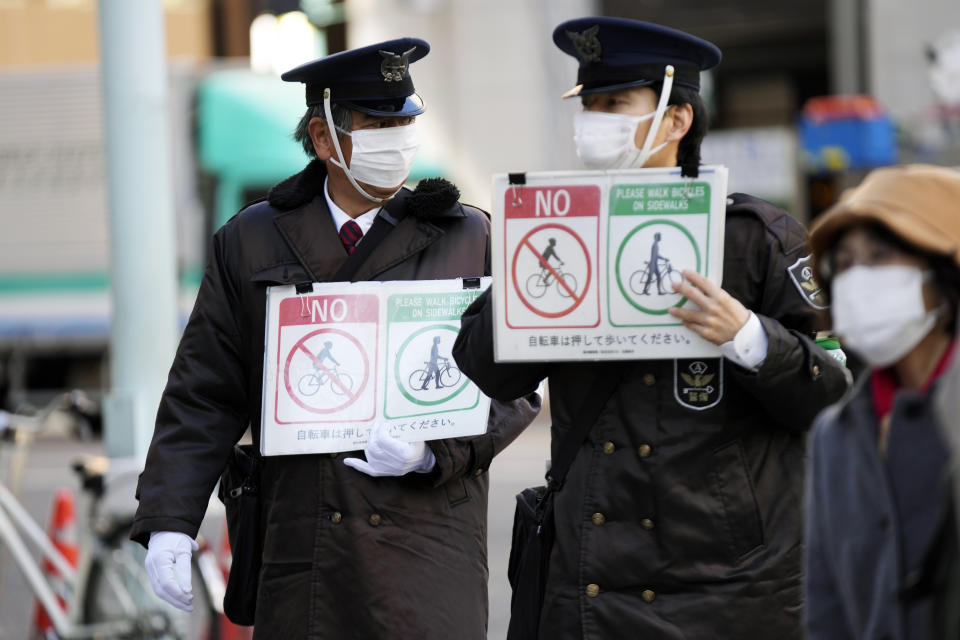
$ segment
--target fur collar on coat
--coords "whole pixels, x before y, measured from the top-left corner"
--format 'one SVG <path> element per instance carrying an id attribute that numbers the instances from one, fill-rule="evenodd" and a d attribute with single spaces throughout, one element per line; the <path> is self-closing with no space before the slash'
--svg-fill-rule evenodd
<path id="1" fill-rule="evenodd" d="M 442 178 L 428 178 L 420 181 L 415 189 L 406 198 L 407 212 L 414 217 L 422 219 L 431 219 L 451 217 L 460 217 L 465 215 L 458 200 L 460 194 L 455 185 Z M 318 159 L 313 159 L 304 170 L 280 182 L 271 189 L 267 198 L 270 205 L 282 211 L 291 210 L 308 203 L 322 194 L 327 171 L 324 163 Z"/>

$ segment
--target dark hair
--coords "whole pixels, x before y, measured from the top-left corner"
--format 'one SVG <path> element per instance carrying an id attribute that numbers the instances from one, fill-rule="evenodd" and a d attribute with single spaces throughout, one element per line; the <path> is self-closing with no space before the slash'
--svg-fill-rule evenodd
<path id="1" fill-rule="evenodd" d="M 872 221 L 859 225 L 846 227 L 835 235 L 831 243 L 818 258 L 816 265 L 816 275 L 826 297 L 829 301 L 832 281 L 835 274 L 833 268 L 834 255 L 840 240 L 847 232 L 856 227 L 861 227 L 875 239 L 900 251 L 925 261 L 933 272 L 933 282 L 948 304 L 947 330 L 952 334 L 956 331 L 958 307 L 960 307 L 960 267 L 952 255 L 934 252 L 915 246 L 879 222 Z"/>
<path id="2" fill-rule="evenodd" d="M 705 104 L 699 92 L 689 87 L 674 85 L 671 90 L 671 94 L 668 100 L 668 105 L 678 105 L 689 104 L 694 112 L 691 127 L 680 142 L 678 148 L 677 163 L 681 168 L 681 175 L 689 177 L 697 177 L 699 173 L 699 167 L 701 163 L 700 147 L 703 139 L 708 129 L 708 116 Z M 662 82 L 651 86 L 651 87 L 659 97 L 663 87 Z"/>
<path id="3" fill-rule="evenodd" d="M 708 129 L 708 117 L 705 105 L 699 93 L 692 89 L 684 87 L 673 87 L 668 104 L 675 105 L 690 104 L 693 111 L 693 118 L 691 127 L 680 142 L 678 149 L 678 164 L 682 169 L 681 176 L 698 177 L 701 160 L 700 149 L 702 141 Z"/>
<path id="4" fill-rule="evenodd" d="M 301 145 L 308 156 L 313 158 L 317 157 L 309 131 L 309 123 L 315 117 L 325 119 L 323 104 L 309 106 L 297 125 L 292 135 L 293 139 Z M 351 110 L 334 102 L 331 106 L 331 113 L 336 128 L 349 131 L 352 124 Z"/>

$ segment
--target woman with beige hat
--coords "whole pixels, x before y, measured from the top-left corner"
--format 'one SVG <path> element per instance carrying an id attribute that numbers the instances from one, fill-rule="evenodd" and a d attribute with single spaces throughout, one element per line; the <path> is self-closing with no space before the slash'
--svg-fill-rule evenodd
<path id="1" fill-rule="evenodd" d="M 830 295 L 834 332 L 868 367 L 844 399 L 818 416 L 811 438 L 807 496 L 805 625 L 810 639 L 859 638 L 931 638 L 932 605 L 936 589 L 928 568 L 935 567 L 938 538 L 948 520 L 946 475 L 950 453 L 936 423 L 931 394 L 954 355 L 957 307 L 960 300 L 960 173 L 939 167 L 917 165 L 877 169 L 811 226 L 811 240 L 817 276 Z"/>

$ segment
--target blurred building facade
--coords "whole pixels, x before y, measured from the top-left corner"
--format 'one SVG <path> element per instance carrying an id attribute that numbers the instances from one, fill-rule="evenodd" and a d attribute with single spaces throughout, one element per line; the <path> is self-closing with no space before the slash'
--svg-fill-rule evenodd
<path id="1" fill-rule="evenodd" d="M 318 54 L 404 35 L 423 37 L 432 44 L 432 54 L 416 65 L 415 82 L 428 110 L 420 120 L 424 140 L 417 177 L 438 172 L 458 184 L 465 200 L 489 210 L 492 173 L 570 169 L 578 167 L 572 140 L 572 117 L 580 105 L 558 97 L 575 82 L 576 65 L 551 44 L 553 26 L 568 18 L 591 14 L 619 15 L 674 26 L 717 43 L 725 60 L 703 83 L 714 130 L 704 145 L 704 160 L 731 166 L 731 190 L 746 190 L 779 203 L 804 221 L 863 174 L 854 170 L 812 175 L 802 165 L 797 132 L 798 118 L 807 99 L 831 93 L 871 93 L 895 120 L 901 159 L 960 164 L 960 109 L 946 108 L 929 87 L 930 48 L 951 29 L 960 29 L 960 4 L 953 0 L 811 0 L 801 3 L 784 0 L 483 0 L 165 0 L 174 181 L 184 316 L 196 289 L 209 232 L 244 201 L 261 195 L 274 178 L 306 161 L 299 150 L 257 166 L 254 149 L 247 164 L 258 169 L 233 182 L 208 149 L 208 122 L 219 119 L 207 106 L 233 96 L 233 117 L 245 110 L 243 82 L 231 84 L 227 72 L 249 70 L 251 24 L 258 15 L 303 11 L 316 30 Z M 0 255 L 0 390 L 12 386 L 14 401 L 35 387 L 105 387 L 103 359 L 109 328 L 109 265 L 98 66 L 96 0 L 0 0 Z M 255 117 L 270 118 L 280 144 L 293 145 L 287 137 L 304 105 L 275 77 L 257 77 L 252 94 L 294 96 L 283 103 L 250 105 Z M 219 133 L 220 145 L 250 137 L 251 124 Z"/>

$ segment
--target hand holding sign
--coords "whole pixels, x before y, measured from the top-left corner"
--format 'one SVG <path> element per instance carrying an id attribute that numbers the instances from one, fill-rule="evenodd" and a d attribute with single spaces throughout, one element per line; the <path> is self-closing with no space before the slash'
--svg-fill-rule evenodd
<path id="1" fill-rule="evenodd" d="M 682 321 L 685 327 L 695 332 L 703 338 L 715 344 L 720 345 L 733 339 L 750 317 L 750 312 L 741 303 L 720 287 L 694 271 L 683 270 L 684 282 L 672 285 L 672 289 L 700 307 L 700 311 L 675 307 L 670 309 L 668 313 Z"/>
<path id="2" fill-rule="evenodd" d="M 344 464 L 373 477 L 392 477 L 401 476 L 411 472 L 424 473 L 431 471 L 436 461 L 433 452 L 423 441 L 413 442 L 405 442 L 391 435 L 389 431 L 389 425 L 377 424 L 371 429 L 365 452 L 366 460 L 358 458 L 344 458 Z"/>

